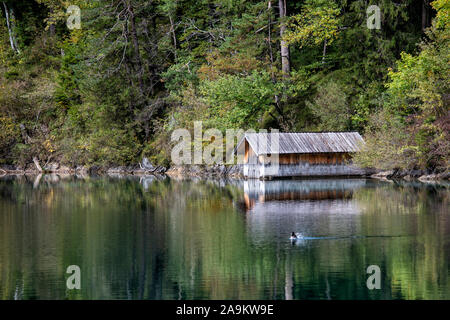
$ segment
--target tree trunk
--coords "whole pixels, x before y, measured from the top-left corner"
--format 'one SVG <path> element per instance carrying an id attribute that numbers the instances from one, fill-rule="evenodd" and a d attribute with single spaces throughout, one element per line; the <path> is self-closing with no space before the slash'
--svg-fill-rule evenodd
<path id="1" fill-rule="evenodd" d="M 285 21 L 284 21 L 287 14 L 286 9 L 286 0 L 279 0 L 279 4 L 280 24 L 280 36 L 281 40 L 280 41 L 281 51 L 282 73 L 283 71 L 285 77 L 289 77 L 290 71 L 290 56 L 289 47 L 287 43 L 283 40 L 283 36 L 286 30 L 286 25 Z"/>
<path id="2" fill-rule="evenodd" d="M 430 26 L 429 19 L 430 21 L 429 15 L 430 17 L 429 6 L 429 0 L 422 0 L 422 31 L 423 31 L 428 27 Z"/>
<path id="3" fill-rule="evenodd" d="M 175 31 L 173 20 L 171 14 L 169 14 L 170 27 L 170 31 L 172 35 L 173 41 L 174 51 L 174 53 L 175 63 L 177 59 L 177 52 L 176 54 L 177 47 L 177 43 Z"/>
<path id="4" fill-rule="evenodd" d="M 4 8 L 5 12 L 5 16 L 7 24 L 9 35 L 10 44 L 13 51 L 17 53 L 20 53 L 14 33 L 14 17 L 13 8 L 9 9 L 6 3 L 2 1 Z"/>
<path id="5" fill-rule="evenodd" d="M 53 12 L 54 12 L 52 8 L 49 9 L 49 10 L 51 18 L 49 28 L 49 32 L 51 37 L 55 36 L 56 32 L 56 28 L 53 16 Z"/>
<path id="6" fill-rule="evenodd" d="M 21 133 L 24 144 L 29 144 L 31 141 L 31 139 L 28 134 L 27 134 L 25 125 L 21 123 L 20 125 L 19 123 L 19 126 Z"/>
<path id="7" fill-rule="evenodd" d="M 135 59 L 136 63 L 139 86 L 140 92 L 143 97 L 145 92 L 144 88 L 143 75 L 144 73 L 142 61 L 140 53 L 138 36 L 137 35 L 137 31 L 135 23 L 135 17 L 133 7 L 130 1 L 127 1 L 127 8 L 130 15 L 130 29 L 131 27 L 130 34 L 132 39 Z"/>
<path id="8" fill-rule="evenodd" d="M 151 33 L 150 33 L 148 20 L 144 17 L 142 23 L 143 29 L 143 33 L 146 37 L 147 41 L 144 45 L 144 49 L 147 53 L 149 57 L 152 57 L 157 55 L 157 51 L 158 43 L 153 40 L 153 37 L 150 36 Z M 150 74 L 149 81 L 150 95 L 154 97 L 155 91 L 155 78 L 157 78 L 156 72 L 157 68 L 154 64 L 150 64 L 148 67 L 148 71 Z M 155 22 L 153 21 L 151 25 L 155 26 Z M 154 31 L 155 29 L 157 27 L 154 27 Z M 154 20 L 154 17 L 151 19 Z"/>
<path id="9" fill-rule="evenodd" d="M 274 82 L 275 78 L 273 70 L 273 62 L 274 64 L 272 45 L 272 41 L 271 34 L 272 30 L 271 26 L 272 22 L 271 13 L 271 1 L 269 1 L 268 6 L 268 42 L 269 56 L 271 65 L 271 71 L 272 79 Z"/>
<path id="10" fill-rule="evenodd" d="M 325 38 L 323 48 L 322 65 L 323 64 L 325 63 L 326 53 L 327 45 L 327 41 Z"/>
<path id="11" fill-rule="evenodd" d="M 268 40 L 269 54 L 271 70 L 271 76 L 272 80 L 275 84 L 276 78 L 273 69 L 274 60 L 273 58 L 272 41 L 271 34 L 272 30 L 271 26 L 272 22 L 271 13 L 271 1 L 269 1 L 268 6 L 269 13 L 268 16 Z M 283 113 L 279 105 L 279 97 L 275 93 L 274 98 L 275 104 L 275 108 L 282 118 L 284 117 Z M 278 121 L 272 114 L 271 116 Z"/>
<path id="12" fill-rule="evenodd" d="M 126 72 L 130 87 L 133 88 L 134 88 L 134 83 L 132 75 L 131 68 L 130 69 L 128 58 L 125 58 L 124 63 L 125 68 Z M 130 114 L 133 114 L 133 109 L 134 109 L 133 105 L 134 97 L 134 93 L 132 89 L 130 93 L 130 98 L 128 102 L 128 107 Z"/>

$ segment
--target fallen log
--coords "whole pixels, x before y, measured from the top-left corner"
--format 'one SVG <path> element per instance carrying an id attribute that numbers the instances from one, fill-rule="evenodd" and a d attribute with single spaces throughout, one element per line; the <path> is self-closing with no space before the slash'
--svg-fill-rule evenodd
<path id="1" fill-rule="evenodd" d="M 39 172 L 42 172 L 43 171 L 41 167 L 37 158 L 35 157 L 33 157 L 33 161 L 35 165 Z"/>

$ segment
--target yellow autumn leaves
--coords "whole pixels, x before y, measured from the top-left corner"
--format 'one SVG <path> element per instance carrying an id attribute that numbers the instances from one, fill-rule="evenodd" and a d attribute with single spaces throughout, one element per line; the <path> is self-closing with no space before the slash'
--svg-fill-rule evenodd
<path id="1" fill-rule="evenodd" d="M 329 46 L 339 33 L 339 17 L 340 11 L 335 2 L 327 0 L 319 1 L 315 1 L 307 0 L 303 6 L 301 13 L 290 17 L 288 21 L 287 20 L 288 29 L 284 35 L 283 40 L 290 44 L 298 44 L 302 47 L 310 45 L 318 45 L 326 41 Z"/>

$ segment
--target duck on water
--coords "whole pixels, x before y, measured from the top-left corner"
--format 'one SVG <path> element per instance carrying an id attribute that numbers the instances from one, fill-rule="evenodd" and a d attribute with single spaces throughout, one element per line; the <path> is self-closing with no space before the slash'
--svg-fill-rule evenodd
<path id="1" fill-rule="evenodd" d="M 290 240 L 296 240 L 300 238 L 303 238 L 303 236 L 301 236 L 301 235 L 294 232 L 292 232 L 290 238 Z"/>
<path id="2" fill-rule="evenodd" d="M 345 237 L 329 236 L 308 237 L 302 235 L 301 233 L 291 232 L 290 239 L 291 240 L 295 241 L 296 240 L 309 240 L 332 239 L 336 239 L 355 238 L 361 238 L 365 236 L 349 236 Z"/>
<path id="3" fill-rule="evenodd" d="M 323 239 L 328 240 L 347 239 L 368 238 L 373 238 L 375 237 L 379 238 L 402 237 L 405 235 L 372 235 L 374 236 L 368 235 L 360 235 L 340 236 L 325 236 L 311 237 L 303 236 L 303 235 L 299 233 L 291 232 L 290 239 L 291 240 L 295 241 L 296 240 L 319 240 Z"/>

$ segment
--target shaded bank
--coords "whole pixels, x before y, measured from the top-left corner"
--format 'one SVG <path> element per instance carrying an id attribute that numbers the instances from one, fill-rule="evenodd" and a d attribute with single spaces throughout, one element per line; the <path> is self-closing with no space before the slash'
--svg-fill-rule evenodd
<path id="1" fill-rule="evenodd" d="M 47 165 L 43 167 L 44 171 L 40 173 L 35 166 L 30 164 L 24 167 L 9 165 L 0 166 L 0 176 L 11 174 L 16 175 L 47 173 L 62 174 L 72 174 L 83 175 L 102 174 L 114 176 L 120 175 L 135 175 L 139 176 L 146 175 L 167 175 L 179 179 L 196 177 L 201 178 L 205 178 L 212 177 L 221 178 L 244 179 L 242 165 L 214 165 L 210 166 L 204 165 L 176 166 L 172 166 L 168 168 L 160 166 L 142 167 L 142 165 L 118 166 L 105 167 L 97 166 L 93 166 L 89 167 L 85 166 L 69 167 L 56 164 Z M 418 180 L 424 182 L 431 182 L 441 180 L 445 181 L 450 179 L 450 174 L 448 171 L 440 172 L 429 170 L 396 170 L 384 171 L 373 169 L 365 169 L 354 176 L 369 177 L 384 180 L 396 180 L 401 179 L 409 181 L 412 180 Z"/>

